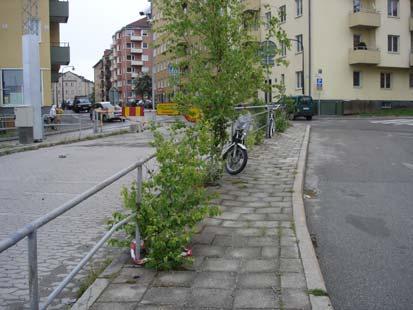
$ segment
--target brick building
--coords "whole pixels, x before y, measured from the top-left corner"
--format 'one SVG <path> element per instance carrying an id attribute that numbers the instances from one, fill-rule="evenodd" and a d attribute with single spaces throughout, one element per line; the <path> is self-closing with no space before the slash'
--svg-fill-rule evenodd
<path id="1" fill-rule="evenodd" d="M 95 92 L 95 102 L 110 101 L 109 94 L 110 90 L 112 86 L 111 77 L 112 53 L 112 49 L 106 49 L 104 53 L 103 57 L 97 62 L 93 68 L 94 70 Z"/>
<path id="2" fill-rule="evenodd" d="M 133 80 L 144 74 L 151 74 L 153 51 L 151 46 L 152 42 L 151 26 L 146 17 L 127 25 L 115 33 L 112 38 L 113 40 L 111 47 L 113 53 L 109 56 L 111 61 L 111 82 L 113 87 L 119 92 L 119 104 L 126 104 L 139 99 L 133 91 Z"/>

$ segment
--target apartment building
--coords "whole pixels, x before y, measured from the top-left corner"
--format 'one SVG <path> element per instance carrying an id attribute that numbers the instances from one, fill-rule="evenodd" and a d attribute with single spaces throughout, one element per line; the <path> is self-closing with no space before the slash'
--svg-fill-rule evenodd
<path id="1" fill-rule="evenodd" d="M 358 112 L 357 105 L 379 108 L 383 106 L 409 106 L 413 104 L 413 58 L 412 49 L 413 35 L 412 0 L 406 0 L 279 0 L 273 1 L 258 0 L 254 1 L 246 1 L 246 10 L 253 10 L 263 18 L 277 15 L 281 19 L 283 28 L 291 39 L 292 50 L 282 49 L 289 63 L 289 67 L 273 66 L 270 83 L 281 82 L 285 84 L 287 94 L 292 95 L 306 94 L 321 101 L 322 112 L 328 114 L 341 113 L 336 109 L 344 103 L 351 103 L 353 112 Z M 259 38 L 261 42 L 265 36 L 265 27 L 261 27 Z"/>
<path id="2" fill-rule="evenodd" d="M 23 104 L 23 75 L 22 52 L 22 31 L 23 1 L 9 0 L 2 0 L 0 3 L 0 47 L 0 89 L 0 113 L 13 113 L 13 108 Z M 39 24 L 41 79 L 41 93 L 43 106 L 49 106 L 53 103 L 52 84 L 58 81 L 58 74 L 61 65 L 68 65 L 70 61 L 70 49 L 68 43 L 64 43 L 60 42 L 60 23 L 67 23 L 69 15 L 69 2 L 65 1 L 51 0 L 39 0 L 39 12 L 40 26 Z"/>
<path id="3" fill-rule="evenodd" d="M 59 103 L 59 106 L 63 101 L 67 102 L 69 100 L 74 100 L 75 96 L 91 96 L 95 88 L 94 84 L 95 83 L 91 81 L 70 71 L 60 74 L 59 77 L 58 82 L 53 84 L 53 92 L 56 96 L 55 101 Z"/>
<path id="4" fill-rule="evenodd" d="M 144 74 L 151 74 L 153 53 L 152 46 L 152 42 L 151 25 L 146 17 L 127 25 L 115 33 L 112 38 L 113 42 L 111 47 L 113 52 L 109 57 L 111 61 L 111 79 L 112 87 L 118 92 L 120 104 L 126 104 L 139 99 L 133 90 L 133 80 Z"/>
<path id="5" fill-rule="evenodd" d="M 97 62 L 93 68 L 94 70 L 95 92 L 95 102 L 110 101 L 109 94 L 110 90 L 112 86 L 111 79 L 111 67 L 112 63 L 111 59 L 112 51 L 111 49 L 106 49 L 104 53 L 103 57 Z"/>

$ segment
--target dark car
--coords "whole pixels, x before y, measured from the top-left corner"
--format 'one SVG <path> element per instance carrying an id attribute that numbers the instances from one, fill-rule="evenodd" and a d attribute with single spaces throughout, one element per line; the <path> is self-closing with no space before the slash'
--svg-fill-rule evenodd
<path id="1" fill-rule="evenodd" d="M 91 109 L 92 103 L 91 105 L 90 99 L 86 96 L 76 96 L 74 100 L 73 106 L 73 110 L 74 112 L 79 113 L 84 111 L 89 112 Z"/>
<path id="2" fill-rule="evenodd" d="M 313 100 L 311 96 L 293 96 L 287 97 L 281 99 L 276 103 L 286 108 L 292 119 L 299 117 L 304 117 L 308 120 L 312 120 L 314 113 L 314 107 Z"/>

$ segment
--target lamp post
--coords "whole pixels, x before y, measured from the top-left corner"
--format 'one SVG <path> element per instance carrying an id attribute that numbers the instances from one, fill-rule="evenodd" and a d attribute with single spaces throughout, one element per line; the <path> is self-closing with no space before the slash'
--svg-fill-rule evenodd
<path id="1" fill-rule="evenodd" d="M 305 95 L 305 73 L 304 75 L 305 69 L 305 55 L 303 41 L 302 39 L 301 41 L 296 39 L 288 38 L 289 41 L 293 41 L 299 43 L 301 47 L 302 57 L 302 95 Z"/>
<path id="2" fill-rule="evenodd" d="M 64 99 L 64 69 L 67 69 L 68 68 L 72 70 L 73 71 L 75 71 L 75 67 L 73 66 L 62 66 L 61 71 L 62 71 L 61 74 L 62 80 L 61 84 L 62 98 L 61 106 L 63 107 Z M 58 107 L 58 102 L 57 105 Z"/>

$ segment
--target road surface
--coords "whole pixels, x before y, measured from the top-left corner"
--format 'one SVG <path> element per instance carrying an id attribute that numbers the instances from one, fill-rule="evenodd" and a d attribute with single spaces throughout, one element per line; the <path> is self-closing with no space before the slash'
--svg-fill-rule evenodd
<path id="1" fill-rule="evenodd" d="M 372 309 L 377 310 L 413 310 L 413 119 L 360 119 L 358 120 L 329 120 L 313 121 L 306 179 L 306 208 L 310 231 L 316 235 L 318 245 L 317 252 L 326 283 L 334 308 L 338 310 Z"/>

